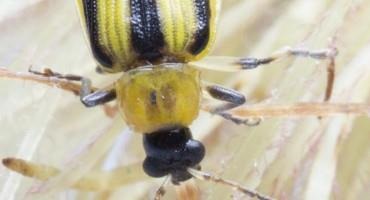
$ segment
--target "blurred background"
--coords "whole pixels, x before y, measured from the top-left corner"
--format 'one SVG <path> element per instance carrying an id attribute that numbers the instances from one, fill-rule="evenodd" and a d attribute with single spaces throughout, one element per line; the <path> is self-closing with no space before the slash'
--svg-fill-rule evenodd
<path id="1" fill-rule="evenodd" d="M 257 127 L 239 126 L 203 112 L 192 126 L 194 137 L 203 141 L 207 149 L 207 154 L 202 164 L 203 170 L 243 184 L 278 199 L 366 199 L 370 197 L 370 117 L 346 115 L 329 117 L 275 118 L 266 119 Z M 150 199 L 163 180 L 149 179 L 145 181 L 124 186 L 118 190 L 95 193 L 79 192 L 65 187 L 86 171 L 97 169 L 109 170 L 119 165 L 140 162 L 144 159 L 141 135 L 132 133 L 118 117 L 112 118 L 106 115 L 101 107 L 85 109 L 77 97 L 59 89 L 31 82 L 0 78 L 0 157 L 17 157 L 55 166 L 63 170 L 63 175 L 44 183 L 12 173 L 0 165 L 0 199 Z M 364 0 L 223 0 L 216 44 L 212 55 L 264 57 L 285 46 L 319 49 L 334 45 L 339 51 L 336 61 L 336 78 L 331 101 L 339 103 L 357 102 L 369 104 L 370 78 L 370 2 Z M 89 52 L 80 27 L 74 1 L 48 0 L 1 0 L 0 5 L 0 66 L 15 71 L 26 72 L 30 65 L 39 70 L 49 67 L 58 72 L 84 75 L 91 78 L 95 86 L 102 87 L 116 79 L 118 75 L 100 75 L 95 73 L 95 64 Z M 239 73 L 226 73 L 207 71 L 202 73 L 204 79 L 238 89 L 247 96 L 248 104 L 290 104 L 296 102 L 323 102 L 326 84 L 326 61 L 289 57 L 264 67 Z M 196 180 L 193 186 L 201 199 L 250 199 L 230 188 Z M 169 185 L 165 199 L 180 199 L 173 187 Z"/>

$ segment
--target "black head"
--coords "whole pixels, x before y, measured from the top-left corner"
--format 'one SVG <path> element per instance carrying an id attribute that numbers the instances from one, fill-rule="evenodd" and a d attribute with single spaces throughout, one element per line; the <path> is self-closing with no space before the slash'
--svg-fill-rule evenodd
<path id="1" fill-rule="evenodd" d="M 189 128 L 183 127 L 172 127 L 174 128 L 164 129 L 148 134 L 144 134 L 144 146 L 147 156 L 143 164 L 144 171 L 150 176 L 155 177 L 162 177 L 167 175 L 171 175 L 172 179 L 171 179 L 174 184 L 190 179 L 192 177 L 187 170 L 189 167 L 197 169 L 205 154 L 205 149 L 201 142 L 192 139 L 192 136 Z"/>

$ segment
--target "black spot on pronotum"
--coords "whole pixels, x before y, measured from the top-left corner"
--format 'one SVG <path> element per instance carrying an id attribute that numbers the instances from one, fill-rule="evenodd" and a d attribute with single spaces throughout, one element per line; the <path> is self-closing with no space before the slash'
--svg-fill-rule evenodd
<path id="1" fill-rule="evenodd" d="M 149 96 L 150 104 L 154 106 L 157 105 L 157 92 L 154 90 L 150 92 L 150 98 Z"/>

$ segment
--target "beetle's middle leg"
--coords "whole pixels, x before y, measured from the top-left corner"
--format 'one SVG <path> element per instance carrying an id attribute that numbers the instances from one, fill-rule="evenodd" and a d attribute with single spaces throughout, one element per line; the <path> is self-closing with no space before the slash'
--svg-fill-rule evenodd
<path id="1" fill-rule="evenodd" d="M 227 112 L 227 111 L 237 107 L 244 104 L 246 100 L 245 96 L 239 92 L 235 90 L 223 87 L 219 85 L 215 85 L 206 83 L 203 83 L 202 87 L 203 91 L 204 91 L 210 95 L 213 99 L 216 99 L 225 102 L 219 105 L 203 105 L 202 109 L 207 111 L 213 114 L 216 114 L 222 117 L 227 120 L 229 120 L 237 124 L 244 124 L 250 126 L 254 126 L 259 124 L 261 120 L 259 119 L 254 120 L 236 117 L 228 113 Z"/>
<path id="2" fill-rule="evenodd" d="M 270 56 L 262 58 L 257 58 L 249 57 L 240 59 L 239 62 L 241 69 L 252 69 L 256 68 L 261 65 L 265 65 L 283 57 L 290 56 L 301 57 L 305 57 L 315 59 L 317 60 L 332 59 L 336 56 L 338 52 L 335 48 L 328 48 L 316 50 L 310 50 L 303 48 L 299 48 L 285 47 L 271 54 Z"/>
<path id="3" fill-rule="evenodd" d="M 236 71 L 253 69 L 257 68 L 261 66 L 270 64 L 282 58 L 291 56 L 296 57 L 304 57 L 313 59 L 318 60 L 328 60 L 329 62 L 327 66 L 327 84 L 324 101 L 330 100 L 331 95 L 333 87 L 335 76 L 335 58 L 338 54 L 338 50 L 331 44 L 328 48 L 313 50 L 302 48 L 285 47 L 275 52 L 268 56 L 259 58 L 251 57 L 240 58 L 228 57 L 214 57 L 210 56 L 202 60 L 190 63 L 195 67 L 219 71 L 225 71 L 236 72 Z"/>

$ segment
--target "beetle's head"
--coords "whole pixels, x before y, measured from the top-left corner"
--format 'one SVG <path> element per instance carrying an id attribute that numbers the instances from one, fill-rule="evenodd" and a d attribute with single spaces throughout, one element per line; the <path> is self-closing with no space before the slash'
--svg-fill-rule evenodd
<path id="1" fill-rule="evenodd" d="M 171 179 L 174 184 L 190 179 L 193 176 L 187 172 L 188 168 L 200 168 L 199 164 L 205 156 L 205 149 L 202 143 L 193 139 L 189 128 L 185 127 L 172 127 L 170 128 L 165 128 L 149 134 L 145 134 L 144 139 L 144 146 L 147 156 L 143 164 L 144 171 L 150 176 L 155 177 L 162 177 L 167 175 L 171 175 Z"/>

